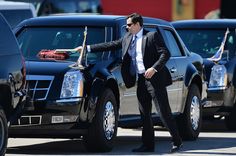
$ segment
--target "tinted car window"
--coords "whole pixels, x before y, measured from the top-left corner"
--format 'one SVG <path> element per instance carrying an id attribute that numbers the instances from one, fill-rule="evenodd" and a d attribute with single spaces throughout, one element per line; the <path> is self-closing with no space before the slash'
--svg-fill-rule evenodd
<path id="1" fill-rule="evenodd" d="M 157 31 L 156 25 L 148 25 L 144 24 L 143 26 L 145 30 L 149 31 L 150 32 Z M 124 34 L 127 33 L 127 29 L 125 24 L 123 27 L 122 25 L 122 29 L 121 36 L 122 36 L 126 35 Z"/>
<path id="2" fill-rule="evenodd" d="M 84 38 L 84 27 L 76 28 L 71 27 L 66 28 L 62 28 L 54 27 L 52 28 L 28 28 L 26 29 L 22 32 L 21 33 L 18 38 L 20 46 L 23 52 L 23 54 L 26 58 L 31 60 L 38 59 L 37 55 L 41 50 L 48 49 L 52 50 L 55 49 L 63 49 L 74 48 L 80 45 L 82 45 Z M 88 28 L 87 39 L 87 44 L 93 44 L 97 43 L 104 42 L 106 41 L 105 34 L 106 29 L 103 27 L 91 27 L 93 28 Z M 89 53 L 88 56 L 88 61 L 90 61 L 102 59 L 103 55 L 103 53 L 99 52 L 101 53 Z M 76 54 L 72 54 L 69 60 L 74 61 L 78 59 L 79 53 L 74 53 Z"/>
<path id="3" fill-rule="evenodd" d="M 190 51 L 191 51 L 195 52 L 199 54 L 204 58 L 209 58 L 213 56 L 218 50 L 220 47 L 221 43 L 223 40 L 226 30 L 222 29 L 218 30 L 210 30 L 204 29 L 206 30 L 200 29 L 194 30 L 188 29 L 190 30 L 178 30 L 178 32 L 184 42 Z M 226 40 L 225 52 L 229 52 L 227 53 L 222 53 L 224 54 L 223 57 L 227 57 L 226 56 L 230 59 L 231 57 L 235 56 L 236 48 L 236 40 L 235 31 L 233 30 L 232 29 L 228 35 L 227 42 Z M 229 56 L 226 55 L 229 54 Z"/>
<path id="4" fill-rule="evenodd" d="M 26 19 L 33 17 L 31 10 L 27 9 L 29 10 L 0 10 L 0 14 L 1 12 L 3 16 L 4 16 L 11 26 L 12 27 L 14 27 L 23 20 Z"/>
<path id="5" fill-rule="evenodd" d="M 157 31 L 157 30 L 156 26 L 150 26 L 148 25 L 143 27 L 145 27 L 145 31 L 146 30 L 150 32 Z"/>
<path id="6" fill-rule="evenodd" d="M 181 56 L 181 52 L 175 38 L 172 33 L 168 30 L 164 30 L 165 34 L 166 34 L 167 38 L 168 41 L 166 43 L 168 48 L 170 52 L 172 57 Z"/>
<path id="7" fill-rule="evenodd" d="M 19 54 L 20 52 L 17 42 L 14 35 L 13 36 L 12 30 L 8 27 L 10 26 L 6 26 L 7 23 L 5 22 L 3 18 L 0 18 L 0 26 L 1 24 L 0 31 L 0 36 L 1 34 L 0 41 L 0 46 L 1 52 L 0 50 L 0 55 L 2 55 L 17 54 L 15 53 Z"/>

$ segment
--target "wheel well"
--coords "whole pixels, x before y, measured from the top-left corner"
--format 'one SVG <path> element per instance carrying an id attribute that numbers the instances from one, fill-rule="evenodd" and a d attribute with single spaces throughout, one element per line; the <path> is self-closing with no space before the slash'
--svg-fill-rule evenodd
<path id="1" fill-rule="evenodd" d="M 199 89 L 200 93 L 201 96 L 202 94 L 202 81 L 200 76 L 198 75 L 194 77 L 190 85 L 192 84 L 196 84 Z"/>
<path id="2" fill-rule="evenodd" d="M 11 90 L 10 90 L 9 86 L 5 85 L 0 85 L 0 104 L 4 111 L 6 115 L 7 119 L 9 119 L 9 117 L 13 109 L 11 104 L 12 102 L 11 94 Z"/>
<path id="3" fill-rule="evenodd" d="M 184 112 L 184 110 L 186 106 L 185 103 L 186 105 L 187 96 L 189 93 L 189 89 L 192 84 L 196 84 L 199 90 L 200 94 L 201 97 L 202 95 L 202 80 L 200 76 L 199 75 L 195 75 L 192 80 L 189 84 L 189 85 L 185 87 L 189 88 L 186 90 L 186 94 L 187 92 L 185 99 L 184 97 L 184 102 L 183 106 L 181 110 L 181 112 Z"/>
<path id="4" fill-rule="evenodd" d="M 111 89 L 113 92 L 114 93 L 118 108 L 119 110 L 120 104 L 120 96 L 118 87 L 117 82 L 113 79 L 111 79 L 107 81 L 106 87 Z"/>

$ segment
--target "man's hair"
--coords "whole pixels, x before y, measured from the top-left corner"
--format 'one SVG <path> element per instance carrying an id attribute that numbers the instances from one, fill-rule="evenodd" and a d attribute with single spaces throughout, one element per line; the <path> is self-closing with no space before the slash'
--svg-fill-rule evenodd
<path id="1" fill-rule="evenodd" d="M 132 23 L 136 24 L 138 21 L 139 23 L 142 28 L 143 24 L 143 20 L 142 16 L 137 13 L 133 13 L 129 15 L 125 18 L 127 19 L 131 18 Z"/>

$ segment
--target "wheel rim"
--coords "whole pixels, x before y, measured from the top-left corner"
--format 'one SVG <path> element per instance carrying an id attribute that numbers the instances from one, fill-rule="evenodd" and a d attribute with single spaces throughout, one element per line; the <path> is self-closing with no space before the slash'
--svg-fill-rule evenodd
<path id="1" fill-rule="evenodd" d="M 104 130 L 105 135 L 108 140 L 111 140 L 114 134 L 115 130 L 115 115 L 114 108 L 112 102 L 108 101 L 105 105 L 104 117 L 102 118 L 104 118 L 103 122 Z"/>
<path id="2" fill-rule="evenodd" d="M 198 126 L 199 126 L 200 112 L 200 104 L 199 100 L 197 96 L 194 96 L 192 99 L 191 106 L 190 115 L 192 126 L 193 129 L 196 130 L 197 130 Z"/>
<path id="3" fill-rule="evenodd" d="M 4 132 L 5 134 L 4 129 L 4 124 L 2 119 L 0 116 L 0 149 L 4 148 L 3 147 L 4 141 Z"/>

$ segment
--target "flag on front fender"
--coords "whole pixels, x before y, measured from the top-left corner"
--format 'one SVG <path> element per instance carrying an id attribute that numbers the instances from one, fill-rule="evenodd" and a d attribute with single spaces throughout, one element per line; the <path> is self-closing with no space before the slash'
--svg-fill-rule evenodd
<path id="1" fill-rule="evenodd" d="M 228 27 L 225 33 L 224 37 L 221 43 L 221 45 L 217 52 L 210 58 L 208 58 L 206 59 L 214 62 L 219 62 L 217 61 L 221 60 L 223 52 L 224 52 L 224 49 L 226 41 L 229 31 Z"/>

